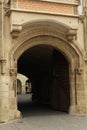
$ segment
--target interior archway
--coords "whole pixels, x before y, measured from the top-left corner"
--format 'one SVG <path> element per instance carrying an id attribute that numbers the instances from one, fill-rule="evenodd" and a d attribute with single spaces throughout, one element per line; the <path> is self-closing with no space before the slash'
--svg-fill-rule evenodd
<path id="1" fill-rule="evenodd" d="M 22 84 L 20 80 L 18 78 L 17 81 L 17 94 L 21 94 L 22 92 Z"/>
<path id="2" fill-rule="evenodd" d="M 43 104 L 47 104 L 53 108 L 57 110 L 63 111 L 67 111 L 68 112 L 70 105 L 70 91 L 69 71 L 69 63 L 63 54 L 54 48 L 54 47 L 46 45 L 38 45 L 34 47 L 32 47 L 28 49 L 22 54 L 18 60 L 18 73 L 21 73 L 25 75 L 30 79 L 32 87 L 32 98 L 33 102 L 34 100 L 39 102 Z"/>

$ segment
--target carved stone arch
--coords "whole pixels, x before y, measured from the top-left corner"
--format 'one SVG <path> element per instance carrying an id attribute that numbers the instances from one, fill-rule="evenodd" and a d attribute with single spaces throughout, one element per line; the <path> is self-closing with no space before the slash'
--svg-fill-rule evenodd
<path id="1" fill-rule="evenodd" d="M 61 24 L 57 23 L 53 21 L 36 21 L 38 22 L 33 22 L 26 24 L 28 25 L 23 25 L 23 29 L 22 31 L 17 38 L 13 39 L 13 43 L 11 47 L 10 53 L 9 54 L 9 58 L 10 58 L 12 63 L 10 67 L 14 67 L 14 63 L 18 64 L 17 63 L 17 61 L 22 54 L 27 50 L 33 47 L 40 45 L 44 45 L 51 46 L 57 50 L 65 56 L 70 65 L 70 69 L 69 67 L 70 72 L 68 73 L 70 73 L 69 78 L 70 76 L 70 91 L 71 101 L 70 112 L 73 113 L 78 113 L 77 110 L 76 106 L 78 106 L 79 102 L 81 101 L 77 99 L 77 94 L 78 96 L 79 91 L 77 91 L 77 88 L 80 86 L 82 81 L 78 82 L 76 81 L 75 76 L 81 75 L 79 79 L 83 80 L 82 79 L 82 75 L 81 74 L 83 70 L 81 69 L 85 68 L 83 66 L 83 55 L 82 51 L 78 45 L 77 46 L 76 39 L 76 30 L 71 29 L 71 28 Z"/>
<path id="2" fill-rule="evenodd" d="M 45 21 L 40 20 L 38 21 L 34 21 L 26 23 L 22 25 L 20 26 L 22 26 L 22 30 L 18 37 L 15 39 L 13 39 L 13 44 L 14 42 L 16 43 L 12 45 L 12 52 L 14 48 L 23 42 L 28 40 L 29 39 L 30 39 L 37 36 L 44 35 L 49 35 L 57 37 L 61 39 L 62 40 L 66 40 L 64 41 L 68 40 L 66 38 L 66 33 L 68 33 L 70 28 L 69 26 L 65 26 L 65 25 L 58 22 L 54 22 L 53 20 L 43 20 Z M 15 32 L 15 30 L 13 30 L 12 34 L 16 33 Z"/>
<path id="3" fill-rule="evenodd" d="M 34 37 L 28 40 L 23 43 L 17 48 L 16 49 L 13 54 L 14 59 L 16 59 L 17 60 L 22 54 L 24 52 L 28 49 L 35 46 L 40 45 L 48 45 L 53 47 L 60 51 L 66 58 L 68 61 L 69 62 L 71 62 L 71 59 L 77 59 L 76 63 L 77 62 L 80 62 L 78 60 L 78 56 L 76 52 L 74 50 L 70 45 L 71 44 L 66 43 L 65 41 L 61 41 L 59 38 L 50 36 L 45 36 L 41 35 L 41 36 Z M 53 44 L 54 41 L 55 44 Z"/>
<path id="4" fill-rule="evenodd" d="M 34 36 L 35 32 L 34 34 L 35 31 L 38 32 L 38 36 L 39 34 L 42 35 L 40 34 L 49 35 L 49 34 L 50 33 L 50 35 L 57 36 L 58 36 L 57 33 L 58 35 L 59 33 L 59 37 L 63 38 L 63 36 L 66 40 L 66 34 L 64 33 L 68 33 L 68 32 L 71 28 L 67 25 L 63 24 L 65 23 L 60 23 L 60 22 L 49 19 L 50 20 L 37 20 L 26 23 L 22 25 L 22 27 L 23 31 L 28 33 L 28 31 L 30 31 L 32 35 L 32 31 Z M 50 29 L 50 32 L 49 31 Z"/>
<path id="5" fill-rule="evenodd" d="M 36 20 L 38 21 L 33 21 L 26 23 L 22 25 L 22 29 L 23 29 L 19 36 L 20 37 L 18 37 L 15 39 L 13 39 L 13 44 L 11 48 L 11 52 L 10 50 L 9 56 L 13 55 L 19 47 L 20 48 L 23 44 L 23 46 L 27 44 L 24 43 L 27 43 L 29 40 L 31 43 L 32 39 L 34 39 L 36 37 L 44 37 L 44 36 L 48 37 L 46 36 L 51 37 L 55 37 L 53 38 L 59 40 L 63 43 L 66 43 L 65 48 L 69 49 L 68 48 L 69 45 L 72 50 L 72 51 L 69 52 L 75 53 L 79 60 L 78 63 L 80 67 L 82 62 L 81 61 L 81 60 L 83 57 L 82 51 L 76 43 L 74 38 L 75 38 L 77 34 L 75 29 L 72 29 L 68 26 L 62 23 L 52 20 L 38 20 L 40 21 Z M 29 45 L 31 46 L 32 45 L 33 47 L 33 44 Z M 20 52 L 21 54 L 22 49 Z M 35 45 L 37 45 L 36 43 Z M 55 46 L 54 44 L 53 46 Z M 71 39 L 68 39 L 69 38 Z M 66 57 L 66 54 L 65 55 Z"/>
<path id="6" fill-rule="evenodd" d="M 80 70 L 81 69 L 82 71 L 83 67 L 83 63 L 82 60 L 83 62 L 83 57 L 79 48 L 75 45 L 75 47 L 72 47 L 72 44 L 69 43 L 58 38 L 59 37 L 49 36 L 51 35 L 47 36 L 49 35 L 45 36 L 47 35 L 43 36 L 45 35 L 41 35 L 39 36 L 34 37 L 30 39 L 29 39 L 23 43 L 19 44 L 21 45 L 17 47 L 15 51 L 12 52 L 14 52 L 12 56 L 15 61 L 17 61 L 17 60 L 22 54 L 24 52 L 28 49 L 35 46 L 40 45 L 48 45 L 53 47 L 57 50 L 61 52 L 66 58 L 70 64 L 71 66 L 71 70 L 73 73 L 74 69 L 78 69 L 77 68 Z M 52 43 L 54 42 L 55 44 Z M 75 50 L 76 47 L 76 52 Z"/>

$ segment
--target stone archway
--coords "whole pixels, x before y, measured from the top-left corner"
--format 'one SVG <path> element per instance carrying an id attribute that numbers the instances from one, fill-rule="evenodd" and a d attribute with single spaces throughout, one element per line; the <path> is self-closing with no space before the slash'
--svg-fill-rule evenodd
<path id="1" fill-rule="evenodd" d="M 44 104 L 47 104 L 53 108 L 57 110 L 63 111 L 67 111 L 67 113 L 70 106 L 70 89 L 69 72 L 69 63 L 61 52 L 57 51 L 54 47 L 46 45 L 37 45 L 37 46 L 30 48 L 23 53 L 18 60 L 18 73 L 21 73 L 25 75 L 30 78 L 30 80 L 32 84 L 32 99 L 33 101 L 37 101 Z"/>
<path id="2" fill-rule="evenodd" d="M 76 32 L 68 27 L 64 25 L 64 27 L 62 24 L 51 21 L 41 21 L 35 22 L 37 21 L 30 23 L 29 23 L 25 26 L 23 26 L 23 30 L 20 34 L 19 37 L 13 40 L 13 44 L 10 51 L 9 55 L 11 63 L 10 64 L 10 68 L 13 68 L 9 71 L 13 74 L 10 76 L 14 75 L 14 72 L 16 69 L 17 71 L 17 62 L 19 58 L 26 50 L 36 46 L 39 45 L 46 45 L 54 47 L 57 51 L 61 52 L 67 60 L 69 63 L 69 70 L 70 88 L 70 105 L 69 112 L 73 114 L 76 113 L 85 113 L 85 109 L 83 109 L 85 104 L 84 103 L 84 85 L 82 85 L 82 82 L 84 82 L 84 78 L 83 77 L 84 73 L 83 66 L 83 56 L 81 51 L 77 45 L 75 41 L 76 41 Z M 16 74 L 13 79 L 13 83 L 15 78 L 16 80 Z M 14 36 L 14 31 L 12 35 Z M 78 89 L 81 88 L 80 90 Z M 11 72 L 12 70 L 13 72 Z"/>

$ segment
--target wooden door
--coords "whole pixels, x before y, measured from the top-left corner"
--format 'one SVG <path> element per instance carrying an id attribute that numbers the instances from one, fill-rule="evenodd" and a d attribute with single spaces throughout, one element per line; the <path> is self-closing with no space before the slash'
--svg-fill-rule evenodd
<path id="1" fill-rule="evenodd" d="M 51 103 L 52 107 L 57 110 L 64 111 L 68 111 L 70 104 L 70 99 L 69 84 L 69 65 L 67 61 L 63 55 L 58 52 L 56 52 L 55 54 L 54 52 L 53 59 L 53 73 L 52 86 L 52 90 Z"/>

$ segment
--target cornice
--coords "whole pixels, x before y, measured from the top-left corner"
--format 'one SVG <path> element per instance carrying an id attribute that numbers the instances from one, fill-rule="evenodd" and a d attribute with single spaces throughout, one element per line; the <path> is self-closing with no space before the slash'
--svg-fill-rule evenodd
<path id="1" fill-rule="evenodd" d="M 32 1 L 42 2 L 55 3 L 63 4 L 74 5 L 79 5 L 80 4 L 79 0 L 75 0 L 74 2 L 70 1 L 72 2 L 66 2 L 68 1 L 64 2 L 61 0 L 57 1 L 59 0 L 29 0 Z"/>
<path id="2" fill-rule="evenodd" d="M 32 13 L 39 14 L 50 15 L 59 16 L 68 17 L 79 18 L 79 15 L 69 14 L 58 13 L 54 12 L 42 11 L 31 10 L 21 9 L 15 8 L 11 8 L 10 11 L 10 13 L 13 12 L 28 13 Z"/>

